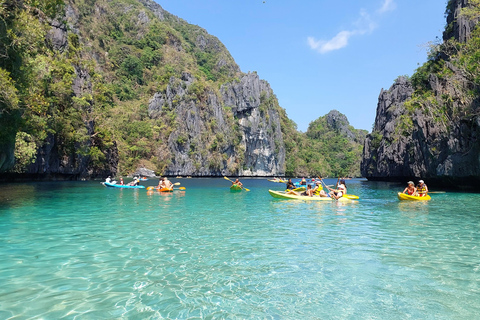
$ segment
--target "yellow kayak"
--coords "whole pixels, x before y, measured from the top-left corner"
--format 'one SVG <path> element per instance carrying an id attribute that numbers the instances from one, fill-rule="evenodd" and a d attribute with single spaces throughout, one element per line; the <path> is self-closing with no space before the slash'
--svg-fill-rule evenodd
<path id="1" fill-rule="evenodd" d="M 284 191 L 277 191 L 269 190 L 270 195 L 275 198 L 280 199 L 302 200 L 307 201 L 330 201 L 334 200 L 333 198 L 329 197 L 325 197 L 315 196 L 311 197 L 307 196 L 301 196 L 297 195 L 289 194 Z M 345 202 L 351 202 L 352 200 L 343 197 L 338 199 L 338 201 Z"/>
<path id="2" fill-rule="evenodd" d="M 306 190 L 306 187 L 302 186 L 303 187 L 299 187 L 292 190 L 293 191 L 297 192 L 301 192 Z M 285 190 L 285 192 L 287 192 L 290 190 Z"/>
<path id="3" fill-rule="evenodd" d="M 287 181 L 280 179 L 268 179 L 268 181 L 278 183 L 287 183 Z"/>
<path id="4" fill-rule="evenodd" d="M 405 200 L 422 201 L 426 201 L 431 200 L 431 198 L 428 194 L 424 196 L 414 196 L 398 192 L 398 199 L 401 200 Z"/>
<path id="5" fill-rule="evenodd" d="M 236 184 L 234 184 L 230 187 L 230 191 L 241 191 L 242 189 L 242 187 Z"/>

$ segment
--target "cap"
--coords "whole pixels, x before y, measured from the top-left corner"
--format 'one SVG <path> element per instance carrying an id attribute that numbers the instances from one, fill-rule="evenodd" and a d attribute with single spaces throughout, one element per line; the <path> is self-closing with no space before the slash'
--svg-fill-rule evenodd
<path id="1" fill-rule="evenodd" d="M 318 181 L 314 184 L 319 185 L 322 183 L 319 181 Z"/>
<path id="2" fill-rule="evenodd" d="M 419 183 L 423 184 L 425 182 L 423 180 L 419 180 Z"/>

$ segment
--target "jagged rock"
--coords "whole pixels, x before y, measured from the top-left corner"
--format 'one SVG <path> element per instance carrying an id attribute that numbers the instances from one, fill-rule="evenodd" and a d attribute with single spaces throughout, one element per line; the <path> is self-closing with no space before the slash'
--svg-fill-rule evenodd
<path id="1" fill-rule="evenodd" d="M 447 54 L 441 53 L 438 59 L 446 59 L 445 64 L 453 74 L 440 78 L 434 74 L 429 74 L 425 88 L 433 95 L 434 99 L 425 99 L 406 105 L 415 90 L 408 79 L 400 77 L 388 91 L 382 90 L 379 97 L 375 122 L 373 131 L 365 140 L 361 170 L 363 175 L 371 180 L 399 180 L 404 182 L 410 179 L 424 178 L 433 185 L 480 190 L 480 126 L 479 117 L 475 115 L 478 108 L 479 98 L 470 99 L 467 93 L 474 90 L 466 72 L 454 66 Z M 454 37 L 457 41 L 464 42 L 469 40 L 478 20 L 468 20 L 465 16 L 460 15 L 461 9 L 469 5 L 468 0 L 451 0 L 448 5 L 447 28 L 444 34 L 444 41 Z"/>
<path id="2" fill-rule="evenodd" d="M 464 118 L 459 121 L 452 121 L 445 123 L 428 111 L 429 105 L 416 109 L 413 114 L 409 114 L 404 104 L 412 95 L 413 89 L 409 81 L 400 78 L 388 91 L 382 91 L 379 98 L 374 130 L 365 140 L 363 156 L 361 167 L 362 175 L 371 180 L 398 180 L 404 182 L 413 179 L 424 179 L 439 186 L 457 184 L 457 187 L 480 188 L 480 146 L 478 142 L 480 135 L 480 127 L 477 118 Z M 458 89 L 455 85 L 432 76 L 429 85 L 438 96 L 446 92 L 455 93 Z M 412 124 L 410 129 L 405 128 L 405 119 L 411 119 Z"/>
<path id="3" fill-rule="evenodd" d="M 168 137 L 168 149 L 171 154 L 172 162 L 164 172 L 168 175 L 189 175 L 206 176 L 237 175 L 252 176 L 283 175 L 285 165 L 285 151 L 280 123 L 280 117 L 276 109 L 272 108 L 262 107 L 262 101 L 272 97 L 273 93 L 268 83 L 259 79 L 258 75 L 251 73 L 244 75 L 239 82 L 231 82 L 223 85 L 220 90 L 220 95 L 209 89 L 205 94 L 205 101 L 198 101 L 191 92 L 195 79 L 188 73 L 184 73 L 181 79 L 171 78 L 165 92 L 157 92 L 149 102 L 149 116 L 154 119 L 161 119 L 162 115 L 173 109 L 181 121 L 178 128 Z M 214 134 L 218 140 L 216 148 L 217 152 L 201 154 L 196 151 L 212 149 L 212 139 L 204 136 Z M 239 133 L 240 141 L 235 143 Z M 235 121 L 239 131 L 235 131 Z M 228 115 L 229 108 L 233 114 Z M 210 129 L 214 123 L 214 130 Z"/>
<path id="4" fill-rule="evenodd" d="M 331 110 L 326 116 L 326 121 L 328 126 L 332 129 L 338 132 L 346 137 L 351 141 L 355 141 L 356 137 L 354 133 L 350 130 L 350 126 L 347 117 L 336 110 Z"/>
<path id="5" fill-rule="evenodd" d="M 141 3 L 148 9 L 152 12 L 154 13 L 154 14 L 159 20 L 164 21 L 165 19 L 166 11 L 157 3 L 151 0 L 137 0 Z"/>
<path id="6" fill-rule="evenodd" d="M 148 177 L 154 177 L 156 176 L 154 171 L 143 167 L 144 168 L 138 168 L 133 175 L 133 176 Z"/>
<path id="7" fill-rule="evenodd" d="M 57 50 L 63 52 L 66 47 L 68 43 L 67 34 L 67 26 L 64 24 L 56 20 L 52 20 L 50 23 L 51 28 L 47 34 L 47 39 L 51 45 L 53 50 Z"/>
<path id="8" fill-rule="evenodd" d="M 447 40 L 453 37 L 458 41 L 463 43 L 467 41 L 470 37 L 471 33 L 474 29 L 479 19 L 471 20 L 461 14 L 461 9 L 466 7 L 470 4 L 468 0 L 451 0 L 447 9 L 447 25 L 450 26 L 443 34 L 443 39 Z"/>

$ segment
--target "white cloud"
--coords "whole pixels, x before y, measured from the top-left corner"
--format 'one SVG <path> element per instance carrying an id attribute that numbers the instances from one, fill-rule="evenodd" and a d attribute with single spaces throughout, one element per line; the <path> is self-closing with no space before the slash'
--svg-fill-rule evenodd
<path id="1" fill-rule="evenodd" d="M 395 0 L 385 0 L 382 6 L 378 11 L 378 13 L 382 14 L 386 12 L 393 11 L 396 7 L 396 3 L 393 1 Z"/>
<path id="2" fill-rule="evenodd" d="M 329 40 L 318 40 L 313 37 L 308 37 L 307 41 L 310 48 L 317 51 L 322 54 L 343 48 L 347 46 L 350 38 L 355 35 L 364 35 L 373 32 L 377 28 L 377 24 L 367 11 L 362 9 L 360 12 L 360 16 L 358 20 L 353 23 L 353 30 L 344 30 L 339 32 L 339 33 Z M 394 10 L 396 7 L 394 0 L 384 0 L 381 8 L 376 11 L 380 15 L 386 12 Z"/>
<path id="3" fill-rule="evenodd" d="M 323 40 L 317 40 L 313 37 L 308 37 L 308 43 L 311 48 L 323 54 L 328 52 L 340 49 L 348 45 L 348 41 L 350 37 L 354 35 L 355 33 L 351 31 L 340 31 L 336 36 L 331 39 L 327 41 Z"/>

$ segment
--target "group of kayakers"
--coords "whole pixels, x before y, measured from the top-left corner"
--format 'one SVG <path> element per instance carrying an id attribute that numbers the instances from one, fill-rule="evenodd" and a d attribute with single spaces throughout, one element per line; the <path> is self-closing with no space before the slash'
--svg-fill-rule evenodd
<path id="1" fill-rule="evenodd" d="M 344 179 L 340 179 L 337 184 L 336 188 L 331 188 L 326 185 L 325 186 L 329 191 L 328 193 L 323 189 L 322 184 L 323 181 L 312 178 L 312 183 L 307 185 L 305 177 L 301 179 L 300 185 L 306 185 L 306 190 L 302 192 L 295 191 L 297 188 L 290 178 L 286 185 L 287 190 L 287 194 L 302 196 L 307 196 L 312 197 L 315 195 L 322 197 L 331 197 L 337 200 L 347 193 L 347 189 L 346 184 Z M 304 182 L 304 184 L 301 183 Z"/>
<path id="2" fill-rule="evenodd" d="M 428 187 L 427 186 L 423 180 L 419 180 L 417 185 L 416 187 L 413 181 L 409 181 L 407 186 L 402 193 L 407 194 L 413 196 L 423 197 L 427 195 L 428 191 Z"/>

